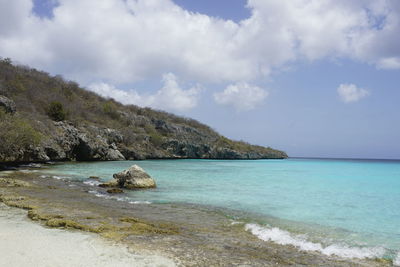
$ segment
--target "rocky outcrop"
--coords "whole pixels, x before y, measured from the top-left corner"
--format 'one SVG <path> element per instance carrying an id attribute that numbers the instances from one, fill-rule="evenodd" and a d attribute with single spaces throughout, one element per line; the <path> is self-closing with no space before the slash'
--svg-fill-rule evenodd
<path id="1" fill-rule="evenodd" d="M 122 137 L 118 135 L 115 130 L 109 129 L 103 129 L 93 126 L 88 129 L 83 128 L 79 129 L 65 122 L 55 122 L 57 135 L 55 139 L 56 143 L 62 150 L 52 149 L 48 145 L 48 150 L 50 150 L 56 154 L 56 158 L 63 158 L 61 157 L 71 158 L 80 161 L 107 160 L 111 161 L 126 160 L 113 141 L 121 141 Z"/>
<path id="2" fill-rule="evenodd" d="M 152 188 L 156 187 L 156 184 L 153 178 L 148 174 L 140 167 L 138 165 L 134 165 L 129 168 L 128 169 L 118 173 L 113 174 L 113 178 L 116 179 L 110 183 L 114 184 L 117 183 L 120 188 L 133 189 L 137 189 Z"/>
<path id="3" fill-rule="evenodd" d="M 15 113 L 16 111 L 16 105 L 14 101 L 4 96 L 0 95 L 0 107 L 4 108 L 4 109 L 6 113 Z"/>
<path id="4" fill-rule="evenodd" d="M 51 136 L 43 140 L 39 146 L 23 150 L 16 150 L 10 155 L 2 156 L 0 151 L 0 162 L 28 162 L 32 161 L 36 162 L 57 161 L 108 161 L 131 160 L 158 159 L 184 159 L 188 158 L 199 159 L 252 159 L 275 158 L 285 158 L 286 154 L 280 151 L 266 149 L 257 151 L 251 149 L 247 151 L 243 151 L 224 146 L 217 143 L 217 137 L 207 137 L 189 127 L 178 126 L 167 123 L 156 122 L 158 126 L 169 132 L 168 135 L 175 136 L 175 138 L 169 137 L 163 137 L 160 144 L 154 145 L 148 137 L 146 133 L 137 134 L 137 139 L 134 144 L 128 147 L 124 143 L 124 135 L 115 129 L 97 127 L 92 125 L 83 127 L 78 127 L 68 122 L 52 122 Z"/>
<path id="5" fill-rule="evenodd" d="M 73 82 L 64 81 L 58 77 L 52 77 L 45 73 L 32 69 L 14 66 L 9 62 L 0 59 L 0 110 L 7 112 L 1 115 L 6 119 L 0 120 L 0 163 L 14 164 L 19 162 L 70 161 L 142 160 L 147 159 L 182 159 L 186 158 L 201 159 L 246 159 L 287 158 L 284 152 L 265 147 L 253 146 L 244 142 L 236 142 L 222 136 L 208 126 L 189 118 L 181 117 L 169 113 L 131 105 L 125 106 L 111 99 L 106 99 L 86 90 Z M 57 122 L 53 121 L 54 117 L 48 114 L 49 107 L 53 102 L 62 107 L 62 117 L 66 120 Z M 11 146 L 11 140 L 19 133 L 23 133 L 25 137 Z M 10 131 L 10 127 L 15 130 Z"/>
<path id="6" fill-rule="evenodd" d="M 53 122 L 52 137 L 44 139 L 40 145 L 35 147 L 31 146 L 25 149 L 16 150 L 10 155 L 2 156 L 0 150 L 0 162 L 33 162 L 60 161 L 67 161 L 71 160 L 84 161 L 118 161 L 127 159 L 120 151 L 117 145 L 114 141 L 121 141 L 122 137 L 115 130 L 109 129 L 102 129 L 91 125 L 90 129 L 86 128 L 78 128 L 67 122 Z M 94 133 L 100 133 L 97 135 Z"/>

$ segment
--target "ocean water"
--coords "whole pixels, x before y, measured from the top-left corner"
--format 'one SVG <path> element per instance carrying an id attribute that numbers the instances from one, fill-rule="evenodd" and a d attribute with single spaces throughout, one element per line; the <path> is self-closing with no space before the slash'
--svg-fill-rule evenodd
<path id="1" fill-rule="evenodd" d="M 99 176 L 104 181 L 111 179 L 113 173 L 123 170 L 133 164 L 138 164 L 154 177 L 158 185 L 157 189 L 129 192 L 127 200 L 133 203 L 190 203 L 210 206 L 236 211 L 233 223 L 243 223 L 243 229 L 257 235 L 260 239 L 273 241 L 282 244 L 291 244 L 303 250 L 319 251 L 325 254 L 353 258 L 363 258 L 386 257 L 393 259 L 396 264 L 400 264 L 400 161 L 346 160 L 289 159 L 285 160 L 230 161 L 226 160 L 160 160 L 57 164 L 45 170 L 46 174 L 57 178 L 79 180 L 96 186 L 96 182 L 86 179 L 90 176 Z"/>

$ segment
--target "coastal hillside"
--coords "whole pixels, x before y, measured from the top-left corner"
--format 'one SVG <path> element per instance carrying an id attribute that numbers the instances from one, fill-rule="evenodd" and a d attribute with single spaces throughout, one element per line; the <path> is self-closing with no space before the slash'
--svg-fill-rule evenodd
<path id="1" fill-rule="evenodd" d="M 60 76 L 51 76 L 47 73 L 24 66 L 16 66 L 8 59 L 0 59 L 0 162 L 40 162 L 52 160 L 68 161 L 123 160 L 178 158 L 235 159 L 287 158 L 284 152 L 270 148 L 251 145 L 242 141 L 233 141 L 219 134 L 209 127 L 195 120 L 174 115 L 166 112 L 130 105 L 123 105 L 111 99 L 107 99 L 81 88 L 77 83 L 65 80 Z"/>

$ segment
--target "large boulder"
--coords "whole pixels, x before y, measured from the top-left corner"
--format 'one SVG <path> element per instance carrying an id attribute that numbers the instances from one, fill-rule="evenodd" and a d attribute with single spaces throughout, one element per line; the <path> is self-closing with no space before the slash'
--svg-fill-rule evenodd
<path id="1" fill-rule="evenodd" d="M 16 112 L 16 105 L 14 101 L 4 96 L 0 95 L 0 107 L 3 107 L 6 113 L 11 113 L 11 114 Z"/>
<path id="2" fill-rule="evenodd" d="M 114 173 L 113 177 L 118 183 L 119 187 L 129 189 L 133 189 L 152 188 L 156 187 L 156 184 L 153 178 L 148 174 L 140 167 L 137 165 L 133 165 L 128 169 L 118 173 Z"/>

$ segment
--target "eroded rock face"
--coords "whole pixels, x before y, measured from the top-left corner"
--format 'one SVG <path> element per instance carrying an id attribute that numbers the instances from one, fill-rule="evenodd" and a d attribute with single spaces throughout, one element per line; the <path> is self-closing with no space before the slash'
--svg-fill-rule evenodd
<path id="1" fill-rule="evenodd" d="M 0 107 L 2 107 L 4 108 L 6 113 L 15 113 L 16 111 L 16 105 L 14 101 L 4 96 L 0 95 Z"/>
<path id="2" fill-rule="evenodd" d="M 133 189 L 152 188 L 156 187 L 156 184 L 153 178 L 148 174 L 140 167 L 137 165 L 133 165 L 128 169 L 118 173 L 114 173 L 113 177 L 118 183 L 119 187 L 129 189 Z"/>
<path id="3" fill-rule="evenodd" d="M 56 138 L 58 146 L 60 146 L 65 153 L 67 158 L 75 159 L 81 161 L 104 160 L 109 160 L 113 161 L 118 160 L 125 160 L 125 158 L 119 150 L 114 141 L 121 141 L 122 137 L 120 137 L 117 131 L 109 129 L 102 129 L 92 126 L 88 129 L 78 129 L 72 125 L 65 122 L 56 122 L 55 125 L 58 129 L 58 135 Z"/>

